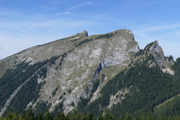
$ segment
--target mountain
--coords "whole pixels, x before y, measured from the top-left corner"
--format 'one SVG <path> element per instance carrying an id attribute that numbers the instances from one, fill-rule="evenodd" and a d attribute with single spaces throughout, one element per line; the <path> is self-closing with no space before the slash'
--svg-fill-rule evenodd
<path id="1" fill-rule="evenodd" d="M 51 112 L 55 113 L 59 110 L 63 110 L 65 114 L 70 113 L 74 108 L 83 113 L 93 112 L 96 116 L 107 109 L 117 116 L 121 113 L 125 113 L 128 112 L 133 115 L 137 115 L 141 113 L 146 113 L 150 110 L 154 111 L 154 114 L 158 115 L 162 113 L 161 111 L 167 112 L 164 107 L 169 104 L 170 99 L 174 98 L 180 93 L 179 84 L 180 86 L 179 75 L 180 70 L 179 59 L 175 62 L 172 57 L 173 56 L 165 57 L 162 49 L 159 45 L 157 40 L 147 45 L 143 50 L 139 49 L 138 43 L 134 40 L 134 36 L 130 30 L 125 29 L 121 29 L 105 34 L 88 36 L 87 30 L 65 38 L 61 39 L 45 44 L 32 47 L 1 60 L 0 63 L 0 115 L 4 115 L 9 111 L 13 110 L 21 112 L 31 106 L 35 113 L 35 114 L 44 113 L 47 107 L 49 107 Z M 174 110 L 173 106 L 171 111 Z"/>

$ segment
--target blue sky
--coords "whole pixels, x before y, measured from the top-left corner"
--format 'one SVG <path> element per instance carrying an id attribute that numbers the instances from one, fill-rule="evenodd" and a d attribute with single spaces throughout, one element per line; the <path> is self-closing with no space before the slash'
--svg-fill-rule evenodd
<path id="1" fill-rule="evenodd" d="M 90 35 L 106 33 L 116 30 L 124 28 L 129 29 L 134 33 L 135 39 L 139 44 L 140 48 L 144 48 L 147 44 L 153 41 L 158 40 L 160 45 L 163 49 L 166 56 L 172 55 L 175 58 L 180 57 L 180 0 L 153 0 L 149 1 L 141 0 L 112 0 L 114 1 L 106 0 L 61 0 L 0 0 L 0 59 L 4 58 L 32 46 L 43 44 L 55 40 L 75 34 L 84 30 L 87 30 Z"/>

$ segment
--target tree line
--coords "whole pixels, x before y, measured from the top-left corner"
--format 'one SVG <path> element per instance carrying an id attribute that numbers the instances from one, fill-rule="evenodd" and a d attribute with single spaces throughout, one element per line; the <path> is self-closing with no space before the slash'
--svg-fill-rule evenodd
<path id="1" fill-rule="evenodd" d="M 40 113 L 36 116 L 35 116 L 33 111 L 30 107 L 27 111 L 26 113 L 24 110 L 22 114 L 18 114 L 17 112 L 10 112 L 4 117 L 0 117 L 0 120 L 180 120 L 180 116 L 169 117 L 161 116 L 160 116 L 157 118 L 154 117 L 151 111 L 146 115 L 145 114 L 141 114 L 140 116 L 133 117 L 128 113 L 127 113 L 124 115 L 120 115 L 120 117 L 118 118 L 107 110 L 103 113 L 102 113 L 97 117 L 96 118 L 92 112 L 91 112 L 87 114 L 83 114 L 79 113 L 75 108 L 71 114 L 65 115 L 62 111 L 58 111 L 58 112 L 53 118 L 53 116 L 49 111 L 49 109 L 46 109 L 46 112 L 44 114 Z"/>

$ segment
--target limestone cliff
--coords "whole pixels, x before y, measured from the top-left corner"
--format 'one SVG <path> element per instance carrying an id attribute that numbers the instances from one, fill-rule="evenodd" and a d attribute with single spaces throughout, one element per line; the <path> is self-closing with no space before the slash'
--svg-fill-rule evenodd
<path id="1" fill-rule="evenodd" d="M 119 72 L 123 69 L 130 63 L 132 54 L 139 51 L 138 43 L 134 40 L 134 36 L 130 30 L 125 29 L 121 29 L 110 33 L 97 35 L 88 36 L 87 30 L 69 37 L 54 41 L 43 45 L 39 45 L 25 50 L 21 52 L 6 58 L 1 61 L 5 61 L 7 65 L 3 69 L 1 72 L 2 74 L 8 69 L 16 69 L 18 65 L 22 63 L 27 63 L 30 67 L 40 63 L 44 63 L 48 60 L 54 60 L 53 65 L 43 64 L 42 68 L 47 68 L 46 77 L 42 77 L 36 71 L 17 87 L 6 100 L 5 104 L 1 108 L 1 115 L 10 107 L 10 103 L 15 97 L 24 85 L 31 80 L 30 78 L 37 75 L 37 85 L 43 84 L 39 90 L 39 98 L 30 100 L 26 107 L 30 105 L 35 109 L 38 103 L 45 102 L 50 105 L 50 110 L 53 111 L 60 103 L 63 104 L 63 109 L 65 113 L 67 113 L 77 106 L 81 98 L 85 98 L 89 97 L 94 81 L 98 78 L 103 74 L 105 75 L 106 79 L 102 84 L 102 86 L 104 85 Z M 41 68 L 38 69 L 39 73 Z"/>
<path id="2" fill-rule="evenodd" d="M 81 113 L 86 112 L 87 113 L 93 111 L 97 116 L 99 112 L 103 112 L 107 109 L 111 110 L 118 116 L 117 110 L 124 112 L 128 111 L 132 114 L 136 115 L 144 111 L 148 111 L 166 100 L 180 93 L 179 86 L 180 84 L 179 77 L 179 60 L 174 62 L 173 56 L 165 57 L 162 49 L 156 40 L 149 44 L 143 49 L 139 49 L 138 43 L 134 40 L 134 36 L 130 30 L 125 29 L 121 29 L 109 33 L 89 36 L 87 31 L 81 32 L 66 38 L 61 39 L 45 44 L 32 47 L 6 58 L 0 61 L 0 116 L 12 110 L 21 111 L 31 106 L 36 114 L 45 112 L 46 107 L 49 107 L 51 112 L 54 113 L 61 109 L 66 115 L 76 107 Z"/>
<path id="3" fill-rule="evenodd" d="M 139 49 L 138 43 L 134 40 L 134 36 L 130 30 L 125 29 L 121 29 L 105 34 L 88 36 L 87 31 L 81 32 L 66 38 L 61 39 L 42 45 L 35 46 L 27 49 L 16 54 L 8 57 L 0 61 L 0 77 L 6 75 L 0 80 L 5 81 L 0 84 L 6 87 L 1 88 L 0 94 L 6 93 L 6 96 L 0 97 L 3 101 L 0 105 L 1 111 L 0 115 L 4 114 L 4 112 L 12 107 L 19 107 L 15 105 L 11 105 L 21 94 L 26 87 L 27 86 L 32 84 L 31 81 L 35 85 L 33 89 L 29 88 L 32 91 L 36 91 L 35 98 L 28 97 L 23 107 L 27 108 L 28 106 L 32 106 L 34 110 L 38 109 L 39 104 L 44 103 L 50 106 L 50 111 L 55 111 L 60 105 L 61 108 L 66 114 L 71 111 L 76 107 L 77 107 L 82 98 L 87 98 L 91 97 L 90 103 L 94 101 L 100 97 L 100 92 L 102 88 L 106 85 L 109 80 L 113 78 L 121 71 L 127 68 L 127 69 L 136 62 L 142 62 L 147 56 L 152 55 L 155 61 L 156 62 L 149 61 L 148 64 L 150 68 L 157 66 L 161 67 L 162 71 L 174 75 L 174 71 L 170 67 L 174 60 L 170 59 L 166 60 L 162 49 L 156 41 L 146 46 L 142 53 Z M 94 92 L 94 93 L 91 92 L 96 79 L 100 80 L 100 84 Z M 7 82 L 13 80 L 12 77 L 17 78 L 13 81 L 20 84 L 11 85 Z M 113 101 L 119 102 L 122 100 L 116 101 L 113 96 L 110 104 L 109 109 L 114 103 Z M 14 76 L 8 78 L 6 74 L 10 74 L 12 72 Z M 25 76 L 22 80 L 20 76 Z M 11 90 L 8 90 L 8 87 L 11 87 Z M 135 54 L 143 54 L 139 56 Z M 29 91 L 28 95 L 32 94 Z M 31 71 L 32 68 L 35 71 Z"/>
<path id="4" fill-rule="evenodd" d="M 165 58 L 162 48 L 159 46 L 158 41 L 155 41 L 151 47 L 150 46 L 150 51 L 154 58 L 155 58 L 156 62 L 159 66 L 161 66 L 165 64 Z"/>
<path id="5" fill-rule="evenodd" d="M 106 86 L 107 88 L 107 83 L 116 78 L 117 75 L 122 71 L 126 71 L 130 70 L 138 65 L 141 66 L 146 61 L 146 66 L 151 69 L 159 67 L 164 73 L 172 74 L 172 77 L 175 73 L 171 66 L 173 65 L 174 61 L 172 57 L 165 57 L 162 49 L 159 45 L 157 40 L 149 44 L 142 50 L 139 49 L 138 43 L 134 40 L 134 36 L 130 30 L 125 29 L 121 29 L 109 33 L 89 36 L 87 31 L 81 32 L 66 38 L 61 39 L 45 44 L 32 47 L 6 58 L 0 61 L 0 115 L 1 115 L 14 108 L 19 111 L 21 111 L 25 108 L 27 109 L 30 105 L 37 112 L 41 111 L 41 107 L 49 106 L 52 113 L 62 109 L 66 115 L 75 108 L 78 108 L 79 103 L 83 102 L 83 99 L 89 99 L 87 106 L 102 97 L 101 90 Z M 111 109 L 115 105 L 122 102 L 122 100 L 126 99 L 126 94 L 138 92 L 140 88 L 131 85 L 120 89 L 114 94 L 109 95 L 109 103 L 102 108 L 100 105 L 100 109 Z M 127 82 L 123 80 L 120 84 Z M 142 73 L 138 73 L 139 76 Z"/>
<path id="6" fill-rule="evenodd" d="M 156 62 L 161 68 L 163 72 L 166 72 L 172 75 L 174 75 L 174 70 L 170 69 L 172 68 L 170 67 L 173 62 L 173 60 L 171 57 L 170 61 L 168 58 L 168 62 L 165 58 L 164 53 L 162 49 L 159 45 L 157 40 L 154 42 L 153 42 L 152 46 L 150 48 L 150 52 L 153 56 Z"/>

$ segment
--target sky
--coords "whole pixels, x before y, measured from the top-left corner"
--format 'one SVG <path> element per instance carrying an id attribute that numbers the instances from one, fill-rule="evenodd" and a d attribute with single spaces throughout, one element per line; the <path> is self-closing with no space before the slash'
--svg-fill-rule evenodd
<path id="1" fill-rule="evenodd" d="M 131 30 L 135 37 L 135 39 L 139 44 L 140 48 L 142 49 L 148 44 L 153 41 L 158 40 L 159 44 L 162 48 L 166 56 L 172 55 L 175 59 L 180 57 L 180 0 L 148 0 L 150 1 L 142 0 L 77 0 L 0 0 L 0 59 L 2 59 L 30 47 L 43 44 L 81 32 L 84 30 L 88 31 L 88 35 L 102 34 L 114 31 L 120 29 L 127 29 Z"/>

